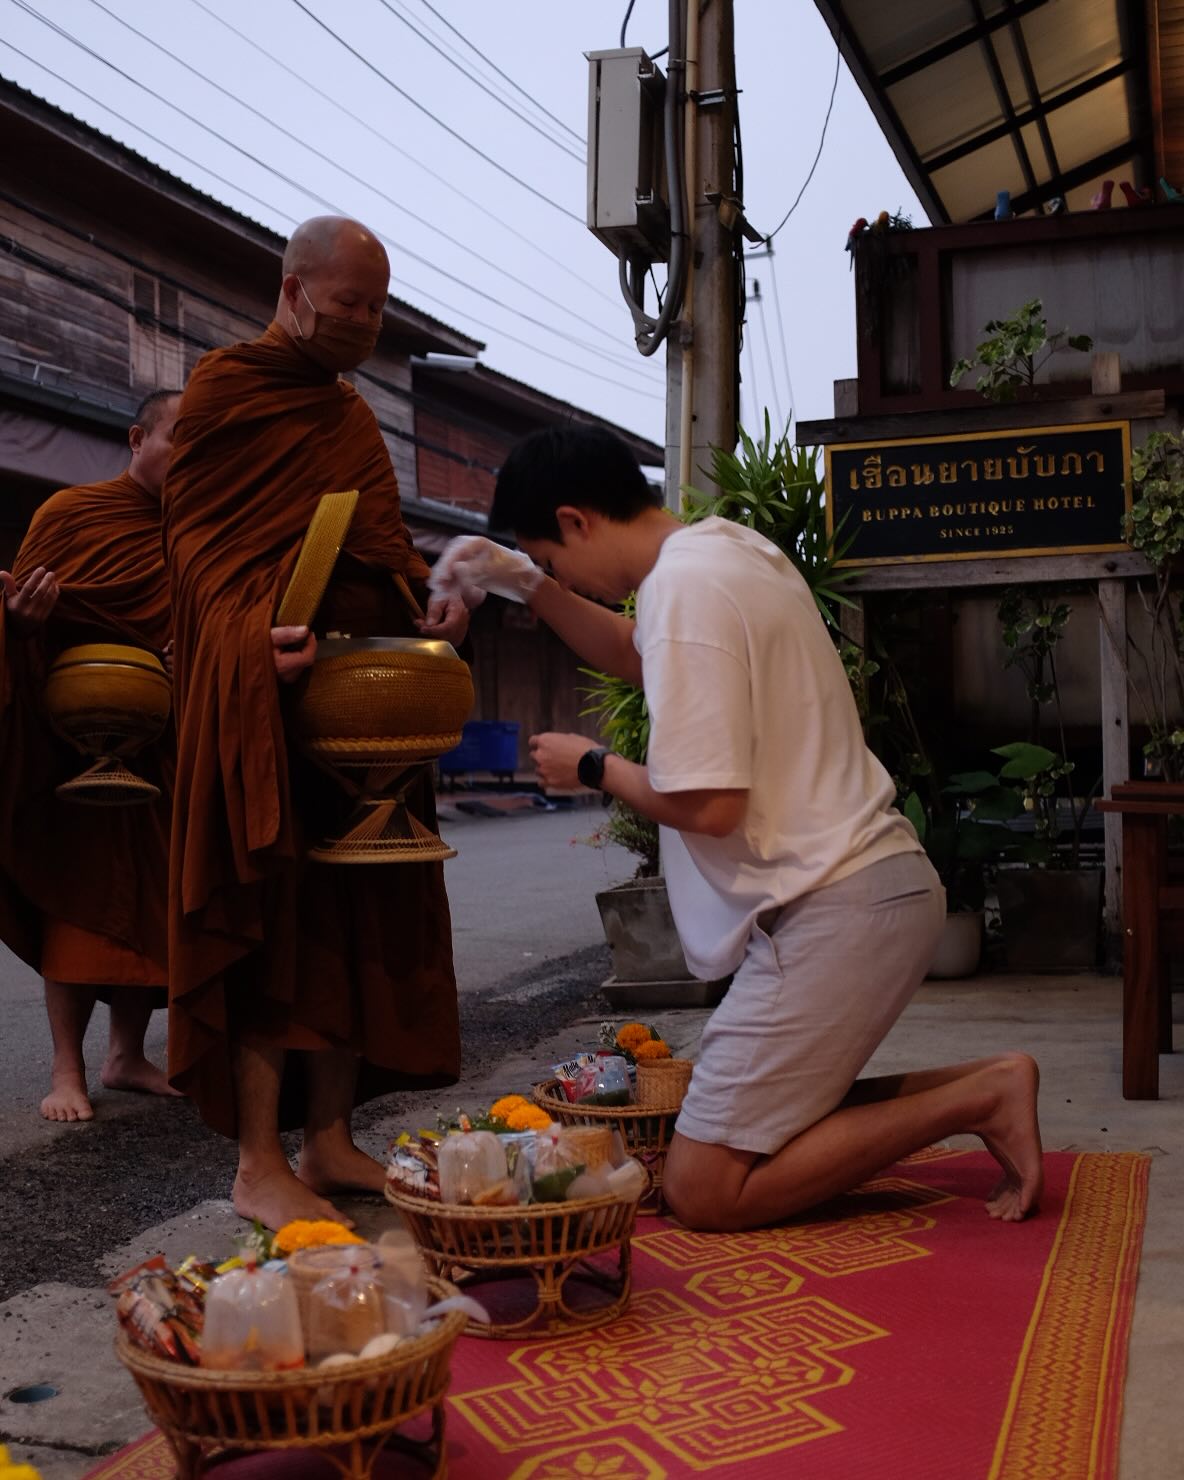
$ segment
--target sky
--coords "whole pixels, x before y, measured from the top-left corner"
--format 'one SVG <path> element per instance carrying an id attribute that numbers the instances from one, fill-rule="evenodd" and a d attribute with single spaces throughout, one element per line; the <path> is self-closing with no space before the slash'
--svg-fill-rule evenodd
<path id="1" fill-rule="evenodd" d="M 484 342 L 487 365 L 662 442 L 665 352 L 646 360 L 633 348 L 630 318 L 616 287 L 616 259 L 584 226 L 588 52 L 619 45 L 623 0 L 88 0 L 0 0 L 0 72 L 222 201 L 285 235 L 304 218 L 333 209 L 362 219 L 388 243 L 394 294 Z M 742 356 L 741 420 L 752 428 L 768 409 L 774 426 L 833 414 L 832 381 L 855 375 L 854 289 L 844 245 L 852 221 L 901 208 L 922 226 L 924 216 L 846 66 L 842 64 L 819 167 L 767 259 L 750 261 L 748 341 Z M 811 0 L 734 0 L 747 217 L 762 232 L 772 231 L 799 193 L 817 151 L 835 72 L 836 47 Z M 666 44 L 664 0 L 636 0 L 626 42 L 655 52 Z M 455 61 L 496 91 L 496 98 L 456 68 Z"/>

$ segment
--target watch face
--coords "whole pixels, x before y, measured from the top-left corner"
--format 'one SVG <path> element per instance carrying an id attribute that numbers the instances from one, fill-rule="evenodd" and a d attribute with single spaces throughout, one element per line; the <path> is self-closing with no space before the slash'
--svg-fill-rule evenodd
<path id="1" fill-rule="evenodd" d="M 604 768 L 604 750 L 592 750 L 584 754 L 580 759 L 577 769 L 578 778 L 583 785 L 592 789 L 598 788 L 602 784 Z"/>

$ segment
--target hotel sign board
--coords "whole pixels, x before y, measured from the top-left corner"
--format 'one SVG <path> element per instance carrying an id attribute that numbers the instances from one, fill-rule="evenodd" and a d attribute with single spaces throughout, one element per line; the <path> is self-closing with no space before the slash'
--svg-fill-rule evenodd
<path id="1" fill-rule="evenodd" d="M 836 444 L 826 447 L 827 531 L 839 530 L 839 545 L 846 545 L 838 565 L 862 567 L 895 563 L 1114 551 L 1128 548 L 1122 540 L 1122 518 L 1130 507 L 1130 422 L 1109 422 L 961 434 L 941 437 Z"/>

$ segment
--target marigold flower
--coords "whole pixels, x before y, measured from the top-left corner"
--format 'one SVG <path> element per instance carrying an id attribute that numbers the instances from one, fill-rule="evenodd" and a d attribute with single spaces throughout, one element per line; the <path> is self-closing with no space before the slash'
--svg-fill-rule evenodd
<path id="1" fill-rule="evenodd" d="M 492 1104 L 488 1112 L 489 1118 L 501 1121 L 506 1121 L 510 1113 L 530 1103 L 523 1095 L 508 1095 L 500 1098 Z"/>
<path id="2" fill-rule="evenodd" d="M 654 1040 L 651 1029 L 641 1023 L 633 1022 L 623 1025 L 617 1032 L 616 1041 L 619 1046 L 629 1052 L 635 1052 L 638 1045 Z"/>
<path id="3" fill-rule="evenodd" d="M 510 1131 L 545 1130 L 551 1123 L 549 1116 L 542 1108 L 529 1103 L 525 1103 L 510 1112 L 505 1119 Z"/>
<path id="4" fill-rule="evenodd" d="M 331 1244 L 363 1244 L 364 1240 L 341 1224 L 331 1220 L 295 1220 L 283 1226 L 275 1235 L 274 1247 L 277 1252 L 287 1255 L 302 1249 Z"/>
<path id="5" fill-rule="evenodd" d="M 661 1039 L 651 1039 L 640 1043 L 633 1050 L 634 1058 L 639 1062 L 645 1062 L 671 1058 L 671 1051 L 668 1045 Z"/>

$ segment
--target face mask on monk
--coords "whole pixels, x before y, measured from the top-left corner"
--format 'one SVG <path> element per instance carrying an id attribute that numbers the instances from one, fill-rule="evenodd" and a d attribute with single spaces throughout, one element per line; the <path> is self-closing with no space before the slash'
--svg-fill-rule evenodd
<path id="1" fill-rule="evenodd" d="M 376 346 L 381 325 L 364 323 L 323 313 L 313 304 L 301 281 L 300 289 L 314 316 L 312 332 L 305 335 L 295 313 L 290 311 L 293 336 L 299 341 L 302 348 L 314 361 L 328 370 L 343 372 L 356 368 L 371 356 Z"/>

